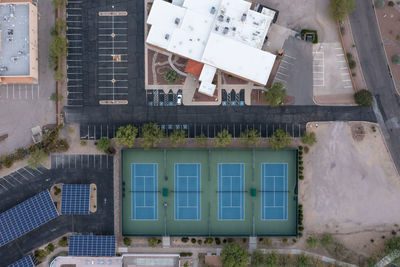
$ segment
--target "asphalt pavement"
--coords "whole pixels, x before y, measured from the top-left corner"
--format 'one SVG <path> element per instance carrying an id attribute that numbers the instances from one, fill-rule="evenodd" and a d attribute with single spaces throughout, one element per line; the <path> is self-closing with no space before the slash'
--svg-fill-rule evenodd
<path id="1" fill-rule="evenodd" d="M 365 79 L 368 88 L 375 96 L 375 101 L 373 108 L 384 135 L 386 143 L 398 170 L 400 169 L 400 144 L 399 140 L 400 132 L 399 116 L 400 108 L 400 97 L 395 88 L 393 83 L 384 50 L 374 10 L 373 4 L 371 0 L 356 0 L 356 10 L 351 14 L 350 19 L 353 34 L 358 53 Z"/>

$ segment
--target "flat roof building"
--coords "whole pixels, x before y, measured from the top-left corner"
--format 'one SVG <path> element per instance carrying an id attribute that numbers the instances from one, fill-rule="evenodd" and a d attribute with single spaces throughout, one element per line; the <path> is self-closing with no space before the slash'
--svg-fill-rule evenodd
<path id="1" fill-rule="evenodd" d="M 30 0 L 9 0 L 0 2 L 0 32 L 1 36 L 0 43 L 0 83 L 37 83 L 38 79 L 38 36 L 37 27 L 38 23 L 37 8 Z"/>
<path id="2" fill-rule="evenodd" d="M 146 40 L 147 45 L 158 47 L 171 53 L 205 64 L 199 79 L 201 83 L 198 91 L 212 96 L 216 86 L 212 82 L 217 69 L 260 85 L 266 85 L 276 56 L 261 49 L 271 23 L 276 12 L 264 7 L 260 13 L 250 9 L 251 3 L 243 0 L 185 0 L 178 2 L 182 6 L 169 3 L 163 0 L 154 0 L 147 22 L 151 27 Z"/>

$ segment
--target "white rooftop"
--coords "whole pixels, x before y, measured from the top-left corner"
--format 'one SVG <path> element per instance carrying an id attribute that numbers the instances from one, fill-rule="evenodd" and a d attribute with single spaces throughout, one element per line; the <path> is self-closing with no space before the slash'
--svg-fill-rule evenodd
<path id="1" fill-rule="evenodd" d="M 208 65 L 259 84 L 266 84 L 275 60 L 275 55 L 261 50 L 264 40 L 274 16 L 275 12 L 266 8 L 259 13 L 250 9 L 251 3 L 243 0 L 183 0 L 182 6 L 175 5 L 162 0 L 154 0 L 147 22 L 151 26 L 146 42 L 151 45 L 159 47 L 177 55 L 198 61 L 205 64 L 202 74 L 202 89 L 212 90 L 216 86 L 211 86 L 212 79 L 211 74 L 216 72 L 210 71 Z"/>
<path id="2" fill-rule="evenodd" d="M 1 35 L 0 50 L 0 76 L 25 76 L 30 74 L 30 67 L 29 18 L 29 4 L 25 3 L 19 3 L 15 4 L 0 4 L 0 31 Z"/>

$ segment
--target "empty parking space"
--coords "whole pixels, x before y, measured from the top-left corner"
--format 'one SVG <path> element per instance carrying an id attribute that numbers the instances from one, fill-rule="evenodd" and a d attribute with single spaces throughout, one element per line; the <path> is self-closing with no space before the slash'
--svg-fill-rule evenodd
<path id="1" fill-rule="evenodd" d="M 275 77 L 274 82 L 279 82 L 283 83 L 286 88 L 288 85 L 288 80 L 290 77 L 291 72 L 292 72 L 295 65 L 296 58 L 290 55 L 286 54 L 285 53 L 281 61 L 277 72 Z"/>
<path id="2" fill-rule="evenodd" d="M 324 52 L 322 51 L 314 51 L 313 54 L 313 87 L 323 87 L 325 86 L 324 79 Z"/>
<path id="3" fill-rule="evenodd" d="M 39 84 L 4 84 L 0 85 L 0 100 L 35 100 L 39 99 L 40 95 L 40 88 Z"/>
<path id="4" fill-rule="evenodd" d="M 67 106 L 75 106 L 79 107 L 83 105 L 84 88 L 83 87 L 83 64 L 82 60 L 83 52 L 83 33 L 82 29 L 83 25 L 82 10 L 82 1 L 74 0 L 69 0 L 66 7 L 67 15 L 67 30 L 66 34 L 69 41 L 68 53 L 67 62 Z"/>
<path id="5" fill-rule="evenodd" d="M 113 160 L 112 156 L 104 155 L 84 155 L 78 154 L 80 155 L 74 154 L 55 154 L 51 156 L 51 169 L 78 169 L 91 168 L 104 169 L 108 169 L 112 168 L 113 164 Z"/>
<path id="6" fill-rule="evenodd" d="M 37 169 L 31 169 L 27 167 L 24 167 L 8 175 L 1 178 L 0 179 L 0 194 L 5 193 L 13 189 L 17 188 L 21 186 L 26 186 L 30 183 L 33 182 L 34 178 L 42 174 L 45 170 L 45 169 L 41 167 Z"/>
<path id="7" fill-rule="evenodd" d="M 98 20 L 98 32 L 97 36 L 98 52 L 97 90 L 100 101 L 112 101 L 113 104 L 118 103 L 127 104 L 128 94 L 128 27 L 127 14 L 126 12 L 114 13 L 99 13 Z"/>

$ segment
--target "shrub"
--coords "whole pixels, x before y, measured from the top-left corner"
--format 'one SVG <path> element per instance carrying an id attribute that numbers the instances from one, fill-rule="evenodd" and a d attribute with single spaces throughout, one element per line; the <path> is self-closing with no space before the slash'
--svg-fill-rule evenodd
<path id="1" fill-rule="evenodd" d="M 355 1 L 353 0 L 331 0 L 329 5 L 329 9 L 331 16 L 334 20 L 338 20 L 341 21 L 347 17 L 350 13 L 354 11 L 355 7 Z"/>
<path id="2" fill-rule="evenodd" d="M 58 70 L 54 73 L 53 77 L 54 79 L 54 80 L 58 82 L 62 82 L 64 79 L 64 73 L 62 71 Z M 60 102 L 62 99 L 62 95 L 59 96 L 61 97 Z"/>
<path id="3" fill-rule="evenodd" d="M 127 237 L 123 238 L 123 241 L 124 245 L 129 247 L 131 244 L 131 239 Z"/>
<path id="4" fill-rule="evenodd" d="M 243 238 L 242 241 L 243 243 L 247 243 L 247 238 Z"/>
<path id="5" fill-rule="evenodd" d="M 304 152 L 307 154 L 309 151 L 309 147 L 307 146 L 304 147 Z"/>
<path id="6" fill-rule="evenodd" d="M 45 249 L 47 252 L 49 254 L 54 251 L 55 248 L 53 244 L 51 243 L 49 243 L 45 248 Z"/>
<path id="7" fill-rule="evenodd" d="M 354 94 L 355 102 L 360 106 L 364 107 L 368 107 L 372 105 L 373 97 L 370 91 L 366 90 L 367 89 L 364 89 L 360 90 Z"/>
<path id="8" fill-rule="evenodd" d="M 119 145 L 124 145 L 130 147 L 128 148 L 132 148 L 138 133 L 138 129 L 135 127 L 131 125 L 126 125 L 128 126 L 122 126 L 117 130 L 115 138 L 115 142 Z"/>
<path id="9" fill-rule="evenodd" d="M 61 193 L 61 189 L 56 186 L 54 188 L 54 193 L 55 195 L 59 195 Z"/>
<path id="10" fill-rule="evenodd" d="M 107 150 L 105 151 L 108 155 L 112 155 L 115 154 L 116 151 L 114 147 L 113 146 L 109 146 Z"/>
<path id="11" fill-rule="evenodd" d="M 13 156 L 11 155 L 5 155 L 7 156 L 3 156 L 2 161 L 3 165 L 7 168 L 9 168 L 13 165 L 14 161 Z"/>
<path id="12" fill-rule="evenodd" d="M 264 260 L 264 264 L 267 266 L 277 266 L 278 264 L 278 254 L 276 252 L 272 252 L 267 254 L 266 253 Z M 282 266 L 288 266 L 286 265 L 279 265 Z"/>
<path id="13" fill-rule="evenodd" d="M 87 145 L 87 141 L 83 140 L 81 140 L 80 143 L 81 146 L 86 146 Z"/>
<path id="14" fill-rule="evenodd" d="M 296 257 L 296 266 L 301 267 L 307 267 L 312 265 L 312 263 L 311 259 L 304 254 L 301 254 Z"/>
<path id="15" fill-rule="evenodd" d="M 195 244 L 196 243 L 196 239 L 194 238 L 192 238 L 191 241 L 192 244 Z"/>
<path id="16" fill-rule="evenodd" d="M 212 244 L 213 242 L 213 238 L 208 237 L 208 238 L 205 239 L 204 243 L 207 244 Z M 217 237 L 216 240 L 217 242 Z M 219 241 L 219 238 L 218 239 Z"/>
<path id="17" fill-rule="evenodd" d="M 346 55 L 347 59 L 350 60 L 354 57 L 353 56 L 350 52 L 347 52 Z"/>
<path id="18" fill-rule="evenodd" d="M 262 244 L 263 245 L 267 247 L 271 246 L 272 244 L 272 243 L 271 239 L 267 238 L 262 238 L 261 242 Z"/>
<path id="19" fill-rule="evenodd" d="M 245 250 L 239 245 L 235 243 L 231 243 L 226 246 L 222 249 L 221 256 L 221 260 L 224 267 L 244 267 L 248 265 L 249 263 L 249 253 Z"/>
<path id="20" fill-rule="evenodd" d="M 383 0 L 378 0 L 375 2 L 375 6 L 378 8 L 383 8 L 385 5 L 385 1 Z"/>
<path id="21" fill-rule="evenodd" d="M 317 142 L 316 137 L 316 136 L 315 132 L 304 132 L 301 138 L 302 143 L 307 145 L 312 146 Z"/>
<path id="22" fill-rule="evenodd" d="M 198 242 L 197 243 L 200 245 L 202 245 L 203 241 L 200 239 L 196 241 Z"/>
<path id="23" fill-rule="evenodd" d="M 29 168 L 34 169 L 36 169 L 41 165 L 45 163 L 48 157 L 48 155 L 44 150 L 40 149 L 37 149 L 35 150 L 29 154 L 28 160 L 28 164 Z"/>
<path id="24" fill-rule="evenodd" d="M 227 240 L 225 239 L 223 239 L 223 243 L 226 244 L 227 242 Z"/>
<path id="25" fill-rule="evenodd" d="M 220 238 L 215 238 L 215 241 L 216 245 L 220 245 L 221 243 L 221 242 Z"/>
<path id="26" fill-rule="evenodd" d="M 392 1 L 389 1 L 388 4 L 388 6 L 392 7 L 396 4 Z"/>
<path id="27" fill-rule="evenodd" d="M 180 257 L 190 257 L 194 254 L 191 252 L 181 252 L 180 255 Z"/>
<path id="28" fill-rule="evenodd" d="M 276 150 L 278 150 L 287 147 L 291 142 L 291 137 L 289 133 L 281 129 L 277 129 L 271 137 L 270 136 L 269 142 L 272 148 Z"/>
<path id="29" fill-rule="evenodd" d="M 395 65 L 400 65 L 400 55 L 394 55 L 392 58 L 392 63 L 397 64 Z"/>
<path id="30" fill-rule="evenodd" d="M 201 134 L 200 135 L 195 137 L 195 139 L 198 145 L 201 145 L 199 146 L 204 147 L 207 143 L 207 138 L 203 133 Z"/>
<path id="31" fill-rule="evenodd" d="M 189 238 L 187 237 L 182 237 L 181 240 L 183 243 L 187 243 L 189 240 Z"/>
<path id="32" fill-rule="evenodd" d="M 288 239 L 287 238 L 283 238 L 282 240 L 283 241 L 281 242 L 286 244 L 288 241 Z"/>
<path id="33" fill-rule="evenodd" d="M 216 134 L 218 135 L 215 137 L 214 144 L 217 147 L 225 147 L 230 144 L 232 139 L 232 135 L 227 131 L 229 130 L 224 129 L 220 132 Z"/>
<path id="34" fill-rule="evenodd" d="M 148 245 L 153 248 L 154 248 L 158 245 L 157 244 L 161 243 L 158 241 L 162 241 L 160 240 L 156 237 L 150 237 L 152 238 L 148 238 Z"/>
<path id="35" fill-rule="evenodd" d="M 349 67 L 350 69 L 354 69 L 356 66 L 356 62 L 353 60 L 349 60 Z"/>
<path id="36" fill-rule="evenodd" d="M 304 176 L 303 175 L 299 175 L 299 179 L 302 180 L 304 180 Z"/>
<path id="37" fill-rule="evenodd" d="M 307 238 L 306 241 L 308 247 L 311 248 L 316 248 L 318 244 L 318 239 L 315 237 L 311 236 Z"/>
<path id="38" fill-rule="evenodd" d="M 234 239 L 232 238 L 228 238 L 227 241 L 229 243 L 233 243 L 234 241 Z"/>
<path id="39" fill-rule="evenodd" d="M 148 123 L 143 125 L 141 130 L 141 134 L 144 139 L 142 143 L 142 145 L 144 149 L 148 149 L 152 147 L 154 147 L 161 142 L 162 138 L 164 137 L 164 133 L 160 127 L 155 123 Z"/>
<path id="40" fill-rule="evenodd" d="M 103 137 L 97 142 L 96 147 L 99 151 L 106 152 L 107 149 L 111 146 L 111 142 L 109 138 L 105 137 Z"/>
<path id="41" fill-rule="evenodd" d="M 323 233 L 320 239 L 320 242 L 321 246 L 325 248 L 329 248 L 334 242 L 334 238 L 333 238 L 332 234 L 328 233 L 324 233 L 324 235 Z"/>
<path id="42" fill-rule="evenodd" d="M 251 266 L 254 267 L 260 266 L 264 264 L 264 254 L 259 250 L 254 250 L 251 256 Z"/>
<path id="43" fill-rule="evenodd" d="M 179 75 L 176 71 L 172 70 L 167 71 L 164 77 L 166 81 L 170 84 L 173 84 L 179 81 Z"/>
<path id="44" fill-rule="evenodd" d="M 16 160 L 20 160 L 24 159 L 27 154 L 27 151 L 23 148 L 19 148 L 14 154 L 14 159 Z"/>
<path id="45" fill-rule="evenodd" d="M 301 151 L 303 150 L 303 146 L 299 146 L 298 150 L 299 148 L 299 151 Z"/>
<path id="46" fill-rule="evenodd" d="M 180 144 L 185 144 L 186 142 L 186 132 L 183 130 L 174 130 L 169 136 L 169 140 L 171 143 L 174 148 Z"/>
<path id="47" fill-rule="evenodd" d="M 247 129 L 241 133 L 241 137 L 242 141 L 246 143 L 250 146 L 256 145 L 259 141 L 261 137 L 261 134 L 258 130 L 254 129 L 249 130 Z"/>
<path id="48" fill-rule="evenodd" d="M 68 245 L 68 237 L 66 236 L 64 236 L 58 241 L 58 245 L 61 247 L 67 247 Z"/>

